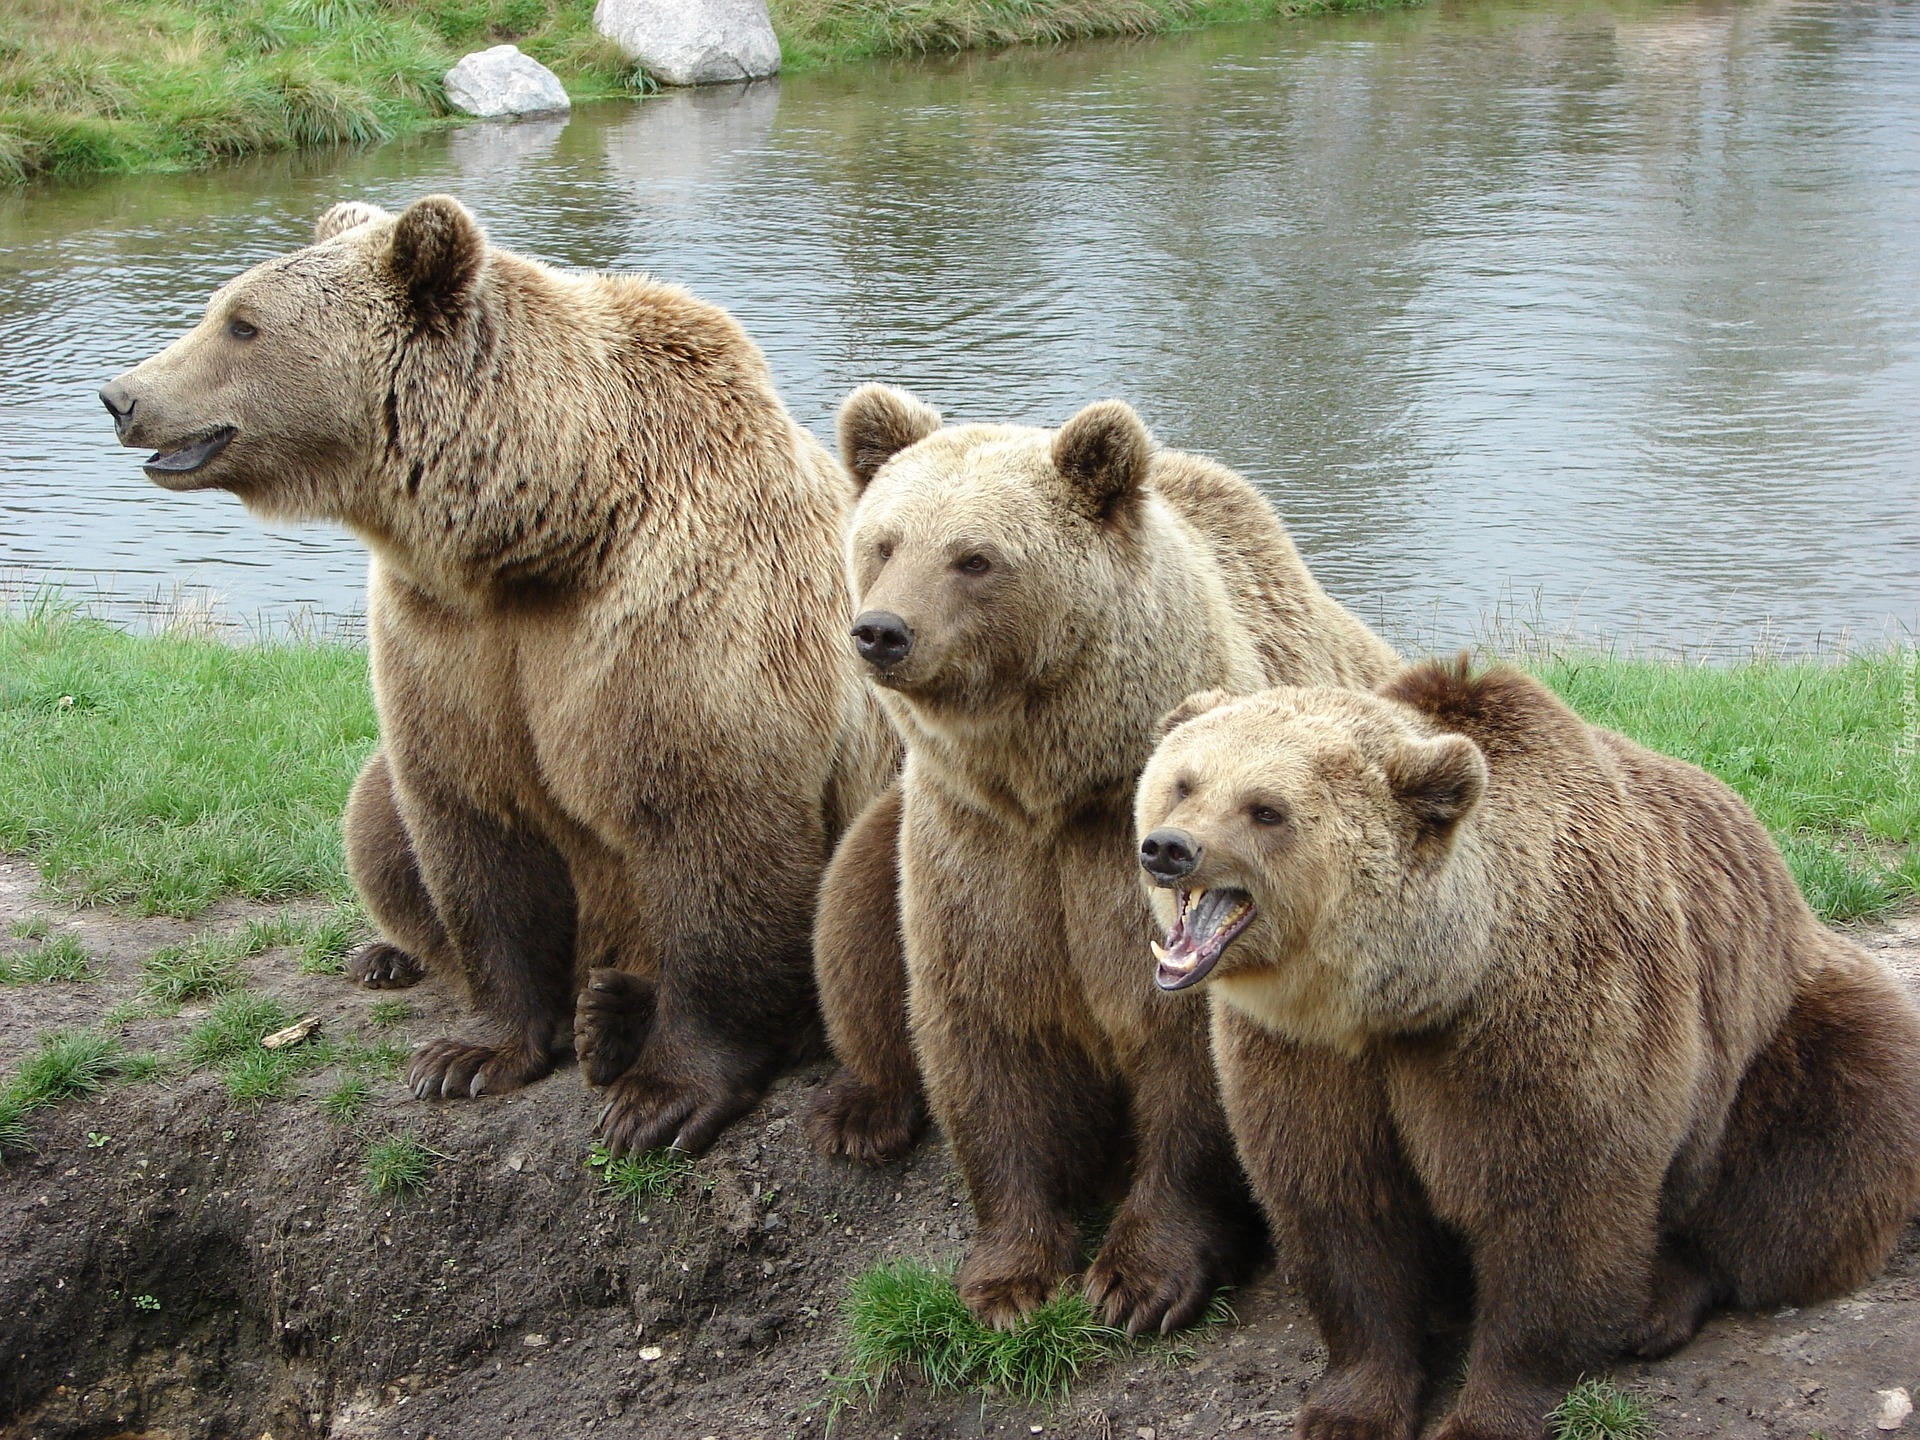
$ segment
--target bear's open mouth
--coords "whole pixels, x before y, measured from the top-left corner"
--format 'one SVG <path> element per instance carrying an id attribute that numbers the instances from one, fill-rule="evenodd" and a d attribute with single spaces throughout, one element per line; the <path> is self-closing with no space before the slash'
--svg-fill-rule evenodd
<path id="1" fill-rule="evenodd" d="M 1224 887 L 1196 891 L 1176 890 L 1177 918 L 1165 945 L 1151 944 L 1157 961 L 1156 982 L 1165 991 L 1181 990 L 1205 978 L 1229 944 L 1243 932 L 1257 912 L 1248 892 Z"/>
<path id="2" fill-rule="evenodd" d="M 224 426 L 205 434 L 179 442 L 173 446 L 156 451 L 144 464 L 143 469 L 172 475 L 193 473 L 206 465 L 228 445 L 238 432 L 234 426 Z"/>

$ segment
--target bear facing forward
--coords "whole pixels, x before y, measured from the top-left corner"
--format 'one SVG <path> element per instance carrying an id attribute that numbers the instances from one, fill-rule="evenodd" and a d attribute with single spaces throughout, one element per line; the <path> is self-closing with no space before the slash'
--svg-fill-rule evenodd
<path id="1" fill-rule="evenodd" d="M 1881 1265 L 1920 1197 L 1920 1010 L 1874 958 L 1817 922 L 1767 834 L 1737 796 L 1706 773 L 1585 723 L 1535 680 L 1511 671 L 1425 664 L 1371 693 L 1279 688 L 1236 701 L 1210 691 L 1176 709 L 1137 792 L 1141 858 L 1169 931 L 1156 976 L 1169 991 L 1207 981 L 1224 1102 L 1241 1156 L 1329 1346 L 1328 1371 L 1298 1423 L 1301 1436 L 1412 1440 L 1420 1417 L 1422 1323 L 1465 1257 L 1472 1263 L 1475 1315 L 1468 1370 L 1444 1440 L 1539 1440 L 1548 1411 L 1572 1381 L 1624 1349 L 1655 1357 L 1686 1343 L 1715 1303 L 1755 1307 L 1812 1302 L 1857 1287 Z"/>
<path id="2" fill-rule="evenodd" d="M 907 744 L 902 780 L 851 831 L 823 885 L 817 962 L 823 1006 L 839 1056 L 868 1094 L 910 1093 L 915 1057 L 978 1214 L 979 1231 L 957 1278 L 963 1298 L 987 1323 L 1004 1326 L 1043 1302 L 1080 1264 L 1076 1213 L 1124 1173 L 1126 1193 L 1087 1276 L 1089 1297 L 1110 1323 L 1163 1330 L 1190 1323 L 1258 1250 L 1261 1226 L 1216 1098 L 1203 1005 L 1160 995 L 1134 962 L 1152 924 L 1132 863 L 1132 793 L 1166 707 L 1200 684 L 1255 688 L 1285 676 L 1373 684 L 1398 668 L 1398 656 L 1314 583 L 1272 509 L 1241 476 L 1200 458 L 1157 449 L 1134 411 L 1113 401 L 1090 406 L 1055 432 L 1004 425 L 952 425 L 905 393 L 871 385 L 849 396 L 839 418 L 843 454 L 863 490 L 847 543 L 858 647 Z M 853 1116 L 844 1076 L 828 1089 L 830 1121 Z"/>

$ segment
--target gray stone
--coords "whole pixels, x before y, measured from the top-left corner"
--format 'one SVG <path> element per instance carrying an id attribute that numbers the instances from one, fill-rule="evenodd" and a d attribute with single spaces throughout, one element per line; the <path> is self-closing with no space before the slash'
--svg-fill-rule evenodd
<path id="1" fill-rule="evenodd" d="M 508 43 L 468 54 L 445 75 L 445 86 L 450 105 L 464 113 L 483 118 L 547 115 L 570 111 L 570 100 L 560 80 L 547 68 Z"/>
<path id="2" fill-rule="evenodd" d="M 768 16 L 766 0 L 599 0 L 594 13 L 595 29 L 617 43 L 650 74 L 667 86 L 701 85 L 758 78 L 775 74 L 780 68 L 780 48 Z"/>

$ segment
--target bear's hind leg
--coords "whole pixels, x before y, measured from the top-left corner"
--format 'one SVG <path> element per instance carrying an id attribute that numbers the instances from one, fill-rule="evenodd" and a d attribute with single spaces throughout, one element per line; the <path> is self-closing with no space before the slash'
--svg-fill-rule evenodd
<path id="1" fill-rule="evenodd" d="M 1878 1271 L 1920 1199 L 1920 1013 L 1899 983 L 1863 952 L 1834 936 L 1825 966 L 1798 996 L 1780 1032 L 1747 1070 L 1728 1120 L 1719 1173 L 1686 1230 L 1733 1301 L 1746 1309 L 1815 1302 L 1856 1288 Z"/>
<path id="2" fill-rule="evenodd" d="M 356 889 L 382 935 L 357 947 L 345 959 L 345 972 L 351 981 L 372 989 L 408 988 L 424 978 L 428 958 L 454 969 L 450 945 L 417 868 L 411 840 L 396 805 L 386 754 L 377 751 L 368 761 L 352 789 L 344 820 L 348 864 Z"/>
<path id="3" fill-rule="evenodd" d="M 419 1098 L 450 1098 L 502 1093 L 544 1076 L 552 1068 L 554 1048 L 569 1043 L 574 979 L 575 899 L 566 860 L 546 837 L 524 826 L 513 826 L 468 804 L 451 785 L 435 786 L 430 775 L 417 784 L 404 775 L 397 790 L 422 877 L 467 982 L 471 1002 L 489 1032 L 482 1038 L 444 1038 L 416 1049 L 407 1073 L 407 1083 Z"/>
<path id="4" fill-rule="evenodd" d="M 1696 1259 L 1669 1242 L 1663 1244 L 1654 1261 L 1648 1303 L 1627 1341 L 1627 1351 L 1644 1359 L 1661 1359 L 1675 1352 L 1694 1338 L 1716 1299 L 1711 1277 Z"/>
<path id="5" fill-rule="evenodd" d="M 926 1125 L 926 1107 L 908 1027 L 904 946 L 900 928 L 898 862 L 901 796 L 897 781 L 862 812 L 839 844 L 822 882 L 814 929 L 815 973 L 823 1017 L 838 1067 L 813 1098 L 806 1121 L 808 1136 L 816 1152 L 873 1165 L 897 1159 L 909 1150 Z"/>
<path id="6" fill-rule="evenodd" d="M 652 1021 L 630 1067 L 607 1084 L 599 1132 L 614 1154 L 643 1151 L 667 1144 L 695 1153 L 706 1149 L 725 1127 L 756 1104 L 785 1062 L 818 1031 L 813 999 L 809 928 L 820 872 L 824 843 L 819 815 L 769 804 L 767 797 L 709 795 L 714 812 L 752 818 L 758 801 L 758 821 L 724 829 L 687 824 L 673 833 L 676 880 L 658 891 L 658 968 Z"/>

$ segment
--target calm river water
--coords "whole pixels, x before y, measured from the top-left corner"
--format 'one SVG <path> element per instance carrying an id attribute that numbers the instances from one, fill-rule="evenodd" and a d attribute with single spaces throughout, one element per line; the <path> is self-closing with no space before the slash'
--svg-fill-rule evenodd
<path id="1" fill-rule="evenodd" d="M 94 388 L 189 325 L 217 282 L 304 239 L 315 214 L 343 196 L 399 205 L 432 189 L 459 193 L 504 244 L 565 265 L 648 269 L 732 308 L 766 349 L 788 404 L 824 436 L 839 396 L 870 377 L 908 384 L 956 417 L 1056 424 L 1091 398 L 1127 397 L 1167 443 L 1219 455 L 1265 485 L 1329 587 L 1404 642 L 1443 646 L 1476 636 L 1495 614 L 1664 646 L 1805 645 L 1913 634 L 1920 612 L 1920 4 L 1442 3 L 1416 10 L 1212 30 L 1173 39 L 874 67 L 580 112 L 569 123 L 470 127 L 369 151 L 272 159 L 198 176 L 118 180 L 0 200 L 0 569 L 138 599 L 203 586 L 248 622 L 358 610 L 365 562 L 351 538 L 325 529 L 265 531 L 225 497 L 164 495 L 114 443 Z"/>

